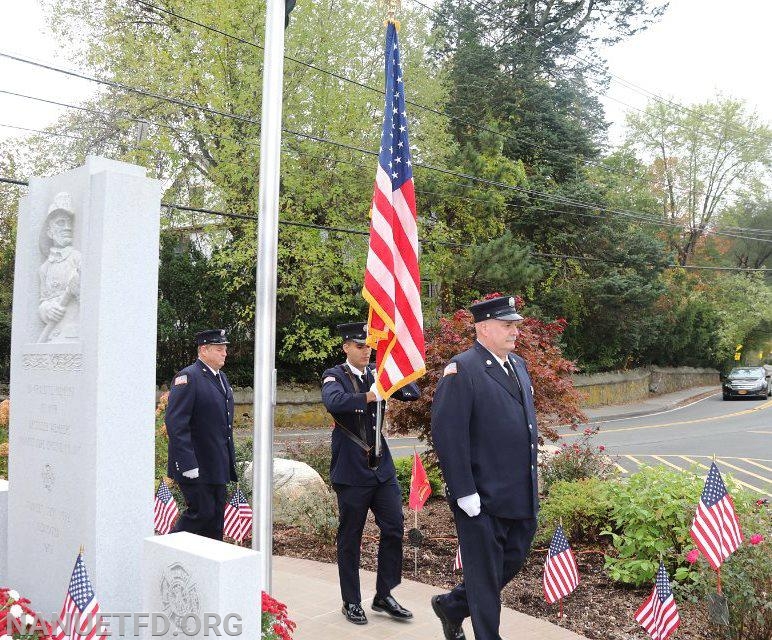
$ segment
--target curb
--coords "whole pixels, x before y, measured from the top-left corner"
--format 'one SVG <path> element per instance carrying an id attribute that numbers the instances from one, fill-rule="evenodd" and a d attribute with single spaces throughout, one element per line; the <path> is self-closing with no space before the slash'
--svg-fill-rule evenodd
<path id="1" fill-rule="evenodd" d="M 720 386 L 714 390 L 704 392 L 687 397 L 680 400 L 643 410 L 637 410 L 606 415 L 601 418 L 592 418 L 585 424 L 596 424 L 619 419 L 638 417 L 659 413 L 676 409 L 712 396 L 720 393 Z"/>

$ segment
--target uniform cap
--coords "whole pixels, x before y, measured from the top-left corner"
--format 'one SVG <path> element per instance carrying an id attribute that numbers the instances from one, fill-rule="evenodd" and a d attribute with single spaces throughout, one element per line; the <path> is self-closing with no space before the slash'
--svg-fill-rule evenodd
<path id="1" fill-rule="evenodd" d="M 360 322 L 355 322 L 351 323 L 347 323 L 336 325 L 336 332 L 340 335 L 344 342 L 347 341 L 352 340 L 358 344 L 365 344 L 367 336 L 367 324 Z"/>
<path id="2" fill-rule="evenodd" d="M 473 304 L 470 308 L 472 314 L 475 322 L 479 322 L 490 319 L 495 319 L 505 321 L 521 321 L 525 319 L 517 313 L 514 297 L 506 297 L 502 296 Z"/>
<path id="3" fill-rule="evenodd" d="M 209 344 L 230 344 L 227 338 L 226 331 L 223 329 L 211 329 L 199 332 L 195 336 L 195 341 L 198 346 Z"/>

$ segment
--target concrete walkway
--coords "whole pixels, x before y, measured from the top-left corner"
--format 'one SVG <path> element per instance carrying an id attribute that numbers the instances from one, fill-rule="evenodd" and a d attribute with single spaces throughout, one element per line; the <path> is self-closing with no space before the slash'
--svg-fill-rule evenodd
<path id="1" fill-rule="evenodd" d="M 387 616 L 371 611 L 370 606 L 375 588 L 375 573 L 360 570 L 364 608 L 370 623 L 360 626 L 351 624 L 345 620 L 341 612 L 341 602 L 336 565 L 286 557 L 275 556 L 273 560 L 273 582 L 272 595 L 287 605 L 289 616 L 298 624 L 294 640 L 402 640 L 443 640 L 442 625 L 430 607 L 430 598 L 443 590 L 406 579 L 393 593 L 399 602 L 414 613 L 414 619 L 409 622 L 394 621 Z M 504 640 L 585 640 L 581 636 L 546 621 L 504 608 L 502 612 L 501 635 Z M 474 636 L 468 620 L 463 624 L 466 637 L 471 640 Z"/>

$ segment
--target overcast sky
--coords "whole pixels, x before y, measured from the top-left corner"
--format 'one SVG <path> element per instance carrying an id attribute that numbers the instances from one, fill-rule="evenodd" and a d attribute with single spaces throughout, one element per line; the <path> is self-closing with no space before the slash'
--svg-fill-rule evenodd
<path id="1" fill-rule="evenodd" d="M 606 51 L 611 73 L 649 91 L 685 104 L 703 101 L 715 95 L 716 91 L 745 100 L 768 121 L 772 123 L 772 84 L 770 80 L 770 26 L 772 22 L 772 2 L 763 0 L 671 0 L 670 7 L 660 22 L 644 32 Z M 46 31 L 39 0 L 0 0 L 3 18 L 0 24 L 0 51 L 67 66 Z M 67 102 L 77 102 L 94 89 L 89 83 L 0 58 L 0 89 Z M 34 128 L 46 127 L 55 120 L 61 109 L 0 93 L 0 124 Z M 609 119 L 615 123 L 610 132 L 612 143 L 620 140 L 626 107 L 618 101 L 641 109 L 646 103 L 647 97 L 613 82 L 604 101 Z M 23 132 L 0 126 L 0 138 L 17 135 Z"/>

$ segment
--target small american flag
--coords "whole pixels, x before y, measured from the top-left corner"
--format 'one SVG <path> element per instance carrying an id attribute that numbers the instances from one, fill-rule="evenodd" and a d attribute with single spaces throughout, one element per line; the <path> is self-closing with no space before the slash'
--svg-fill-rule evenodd
<path id="1" fill-rule="evenodd" d="M 728 493 L 716 464 L 712 462 L 690 531 L 690 535 L 697 546 L 714 569 L 718 569 L 723 562 L 734 551 L 739 547 L 742 541 L 742 534 L 740 525 L 731 497 Z"/>
<path id="2" fill-rule="evenodd" d="M 237 488 L 232 497 L 225 507 L 224 535 L 238 542 L 240 542 L 251 535 L 252 528 L 253 512 L 243 493 Z"/>
<path id="3" fill-rule="evenodd" d="M 101 640 L 108 637 L 103 631 L 102 619 L 99 613 L 99 607 L 82 558 L 82 554 L 78 553 L 76 561 L 62 609 L 56 628 L 52 636 L 53 640 L 62 640 L 68 637 L 74 640 Z"/>
<path id="4" fill-rule="evenodd" d="M 425 373 L 425 348 L 420 291 L 416 205 L 408 131 L 403 72 L 401 65 L 396 25 L 391 21 L 387 27 L 385 55 L 385 95 L 383 128 L 371 210 L 370 239 L 362 294 L 370 306 L 368 325 L 368 344 L 376 348 L 377 384 L 382 396 L 387 399 L 392 393 Z"/>
<path id="5" fill-rule="evenodd" d="M 667 640 L 680 624 L 680 620 L 676 605 L 670 587 L 668 574 L 664 566 L 661 562 L 656 575 L 655 585 L 651 594 L 635 613 L 635 618 L 643 627 L 653 640 Z"/>
<path id="6" fill-rule="evenodd" d="M 170 531 L 179 513 L 176 502 L 169 489 L 162 478 L 155 497 L 154 510 L 154 529 L 160 534 L 165 534 Z"/>
<path id="7" fill-rule="evenodd" d="M 462 570 L 462 560 L 461 555 L 460 546 L 458 546 L 455 556 L 453 568 L 454 572 L 456 570 Z"/>
<path id="8" fill-rule="evenodd" d="M 576 588 L 579 582 L 578 568 L 573 554 L 561 526 L 558 527 L 553 536 L 545 562 L 543 574 L 543 587 L 546 601 L 551 604 L 568 595 Z"/>

